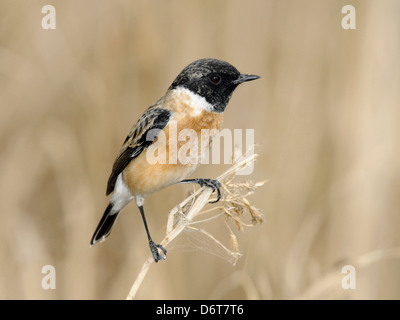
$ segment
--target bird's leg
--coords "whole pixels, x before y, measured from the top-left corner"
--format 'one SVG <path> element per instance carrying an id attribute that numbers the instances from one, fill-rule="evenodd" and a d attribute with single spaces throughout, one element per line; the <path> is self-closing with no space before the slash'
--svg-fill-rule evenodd
<path id="1" fill-rule="evenodd" d="M 201 187 L 206 186 L 211 188 L 213 192 L 216 190 L 217 190 L 217 200 L 209 202 L 212 203 L 217 203 L 221 198 L 221 191 L 220 193 L 221 184 L 218 180 L 210 179 L 198 178 L 194 178 L 196 179 L 186 179 L 179 182 L 177 183 L 198 183 Z"/>
<path id="2" fill-rule="evenodd" d="M 156 263 L 160 260 L 165 260 L 167 251 L 161 244 L 155 244 L 150 235 L 145 216 L 143 206 L 141 205 L 142 206 L 138 206 L 142 217 L 147 235 L 149 242 L 150 249 L 152 253 L 154 259 Z M 160 254 L 159 248 L 163 253 L 164 254 Z"/>

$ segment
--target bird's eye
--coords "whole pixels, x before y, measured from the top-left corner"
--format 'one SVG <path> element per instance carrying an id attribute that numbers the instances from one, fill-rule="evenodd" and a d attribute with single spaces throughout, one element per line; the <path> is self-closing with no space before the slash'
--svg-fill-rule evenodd
<path id="1" fill-rule="evenodd" d="M 221 81 L 221 76 L 217 75 L 211 75 L 210 77 L 210 81 L 214 84 L 219 84 Z"/>

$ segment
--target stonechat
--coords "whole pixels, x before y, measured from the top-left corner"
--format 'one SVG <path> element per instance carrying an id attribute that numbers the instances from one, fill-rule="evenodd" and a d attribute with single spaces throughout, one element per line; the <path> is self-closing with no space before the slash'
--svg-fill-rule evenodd
<path id="1" fill-rule="evenodd" d="M 157 244 L 152 240 L 146 220 L 143 206 L 146 196 L 165 187 L 178 183 L 198 183 L 201 187 L 206 186 L 217 192 L 217 203 L 220 199 L 220 181 L 205 178 L 185 179 L 197 169 L 199 162 L 194 161 L 189 163 L 178 161 L 164 163 L 147 161 L 146 153 L 150 146 L 158 142 L 162 133 L 165 147 L 158 149 L 158 153 L 163 153 L 164 159 L 177 159 L 176 154 L 184 142 L 178 139 L 175 146 L 171 145 L 170 135 L 178 136 L 186 129 L 194 130 L 199 138 L 195 145 L 203 147 L 197 149 L 200 158 L 207 153 L 214 133 L 222 128 L 223 114 L 233 92 L 239 84 L 260 78 L 256 75 L 242 74 L 233 66 L 227 62 L 215 59 L 201 59 L 193 62 L 183 69 L 162 97 L 145 111 L 132 128 L 125 140 L 115 161 L 108 181 L 106 195 L 111 195 L 109 203 L 97 227 L 91 240 L 91 245 L 104 241 L 108 236 L 121 211 L 130 201 L 135 200 L 141 214 L 147 235 L 151 252 L 155 262 L 166 259 L 166 250 L 161 244 Z M 204 132 L 208 133 L 210 139 L 208 144 L 201 143 L 200 139 L 204 139 Z"/>

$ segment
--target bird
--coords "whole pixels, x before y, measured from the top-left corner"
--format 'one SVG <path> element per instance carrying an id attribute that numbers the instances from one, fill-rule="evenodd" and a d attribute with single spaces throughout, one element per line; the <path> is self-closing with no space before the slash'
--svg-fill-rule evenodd
<path id="1" fill-rule="evenodd" d="M 224 60 L 206 58 L 194 61 L 183 69 L 168 88 L 165 94 L 152 105 L 146 109 L 130 130 L 115 160 L 107 183 L 106 196 L 111 195 L 108 205 L 90 241 L 91 246 L 104 241 L 110 235 L 111 230 L 122 210 L 127 204 L 134 200 L 140 212 L 144 225 L 151 253 L 155 262 L 166 259 L 167 250 L 160 244 L 156 244 L 151 237 L 144 212 L 144 203 L 147 196 L 161 189 L 177 183 L 194 183 L 211 188 L 213 192 L 217 191 L 217 199 L 213 202 L 218 202 L 221 197 L 220 187 L 221 183 L 214 179 L 199 178 L 185 179 L 194 172 L 199 165 L 200 161 L 179 161 L 176 154 L 185 141 L 176 141 L 174 147 L 172 136 L 180 137 L 186 128 L 192 130 L 199 135 L 193 146 L 200 146 L 195 155 L 201 158 L 206 154 L 210 146 L 213 134 L 222 128 L 223 114 L 234 91 L 239 84 L 261 78 L 257 75 L 242 74 L 232 65 Z M 164 148 L 158 148 L 158 157 L 165 159 L 177 159 L 166 163 L 150 161 L 146 154 L 157 144 L 164 143 Z M 199 140 L 211 138 L 209 143 L 203 144 Z M 205 132 L 209 132 L 207 137 L 200 136 Z"/>

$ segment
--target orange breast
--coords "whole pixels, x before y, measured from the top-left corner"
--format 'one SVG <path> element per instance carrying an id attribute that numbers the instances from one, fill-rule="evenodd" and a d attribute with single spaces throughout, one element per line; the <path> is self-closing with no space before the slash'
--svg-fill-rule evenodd
<path id="1" fill-rule="evenodd" d="M 165 106 L 173 112 L 173 116 L 170 122 L 159 135 L 152 145 L 129 164 L 123 173 L 123 179 L 133 195 L 147 195 L 184 179 L 192 173 L 197 167 L 203 154 L 208 151 L 213 130 L 221 130 L 223 119 L 222 114 L 206 111 L 194 112 L 190 105 L 181 100 L 178 104 L 177 100 L 170 99 L 165 101 Z M 154 163 L 154 155 L 161 160 Z"/>

